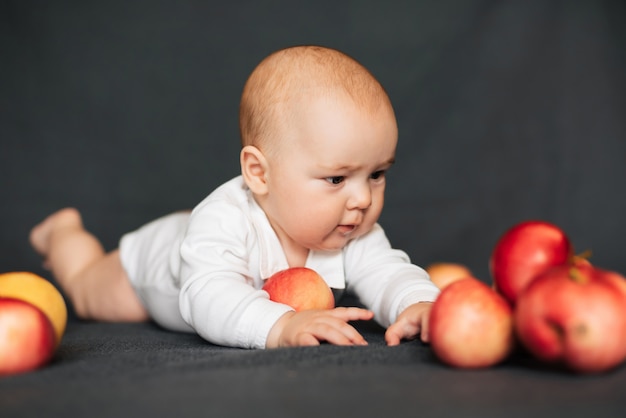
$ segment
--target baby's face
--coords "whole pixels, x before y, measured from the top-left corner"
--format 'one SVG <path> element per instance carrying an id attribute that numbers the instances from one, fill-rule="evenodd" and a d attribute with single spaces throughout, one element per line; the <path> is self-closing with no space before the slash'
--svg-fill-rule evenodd
<path id="1" fill-rule="evenodd" d="M 393 111 L 387 103 L 374 113 L 361 110 L 348 99 L 315 99 L 301 106 L 292 119 L 291 127 L 285 130 L 277 153 L 269 161 L 269 170 L 267 176 L 269 191 L 263 206 L 284 247 L 319 250 L 335 250 L 343 248 L 349 241 L 370 231 L 379 218 L 383 205 L 387 171 L 394 162 L 397 139 L 397 127 Z"/>

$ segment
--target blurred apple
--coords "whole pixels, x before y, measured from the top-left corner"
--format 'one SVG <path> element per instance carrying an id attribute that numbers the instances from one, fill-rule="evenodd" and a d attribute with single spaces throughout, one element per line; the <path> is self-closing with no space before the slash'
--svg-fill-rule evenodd
<path id="1" fill-rule="evenodd" d="M 473 275 L 469 268 L 460 263 L 442 262 L 436 262 L 427 266 L 425 270 L 429 275 L 431 280 L 439 289 L 443 289 L 452 282 L 468 277 L 472 277 Z"/>
<path id="2" fill-rule="evenodd" d="M 489 286 L 475 278 L 469 277 L 454 282 L 445 287 L 433 304 L 429 320 L 429 333 L 431 346 L 435 354 L 443 363 L 460 368 L 483 368 L 497 364 L 509 356 L 515 345 L 512 308 L 502 296 Z"/>
<path id="3" fill-rule="evenodd" d="M 539 274 L 552 267 L 568 263 L 573 259 L 573 248 L 568 236 L 558 227 L 548 222 L 531 220 L 519 223 L 508 230 L 502 235 L 496 244 L 490 257 L 489 266 L 495 287 L 510 302 L 515 305 L 518 296 L 529 283 Z"/>
<path id="4" fill-rule="evenodd" d="M 29 303 L 18 299 L 0 297 L 0 375 L 7 375 L 21 373 L 36 369 L 48 363 L 52 357 L 55 350 L 56 340 L 54 327 L 48 318 L 40 309 Z"/>
<path id="5" fill-rule="evenodd" d="M 626 304 L 626 277 L 625 277 L 619 273 L 612 271 L 604 270 L 602 274 L 604 278 L 612 283 L 619 289 L 625 300 L 625 306 Z"/>
<path id="6" fill-rule="evenodd" d="M 35 306 L 43 312 L 50 320 L 55 330 L 57 348 L 60 343 L 64 334 L 67 322 L 67 309 L 64 298 L 58 289 L 50 282 L 44 278 L 33 273 L 32 272 L 11 272 L 0 274 L 0 297 L 12 298 L 22 300 Z"/>
<path id="7" fill-rule="evenodd" d="M 325 281 L 318 273 L 311 269 L 303 267 L 297 267 L 280 271 L 271 276 L 264 284 L 263 289 L 269 294 L 270 300 L 277 302 L 286 304 L 298 311 L 313 309 L 331 309 L 335 307 L 335 301 L 332 291 Z"/>
<path id="8" fill-rule="evenodd" d="M 515 314 L 515 321 L 517 333 L 522 344 L 539 359 L 546 362 L 563 365 L 575 372 L 590 373 L 607 371 L 621 364 L 626 358 L 626 295 L 624 291 L 623 276 L 589 265 L 579 264 L 555 267 L 535 278 L 519 298 Z"/>

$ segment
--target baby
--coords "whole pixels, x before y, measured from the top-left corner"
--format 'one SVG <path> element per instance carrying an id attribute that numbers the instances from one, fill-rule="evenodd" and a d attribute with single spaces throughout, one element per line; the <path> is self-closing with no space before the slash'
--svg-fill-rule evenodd
<path id="1" fill-rule="evenodd" d="M 81 318 L 106 321 L 154 321 L 167 329 L 194 332 L 213 344 L 250 348 L 317 345 L 323 342 L 340 345 L 364 345 L 368 344 L 349 321 L 374 319 L 386 328 L 385 339 L 389 346 L 419 336 L 428 342 L 428 315 L 438 292 L 425 271 L 410 262 L 407 254 L 391 247 L 378 221 L 383 205 L 387 172 L 394 162 L 398 132 L 393 108 L 382 86 L 361 64 L 337 50 L 314 46 L 300 46 L 279 50 L 260 62 L 245 84 L 240 106 L 241 175 L 220 186 L 190 212 L 175 213 L 156 220 L 122 237 L 118 249 L 106 254 L 98 240 L 83 227 L 80 214 L 73 208 L 61 209 L 32 229 L 30 239 Z M 262 287 L 265 279 L 280 270 L 303 265 L 317 271 L 333 289 L 353 291 L 367 309 L 352 307 L 296 312 L 286 305 L 270 301 Z"/>

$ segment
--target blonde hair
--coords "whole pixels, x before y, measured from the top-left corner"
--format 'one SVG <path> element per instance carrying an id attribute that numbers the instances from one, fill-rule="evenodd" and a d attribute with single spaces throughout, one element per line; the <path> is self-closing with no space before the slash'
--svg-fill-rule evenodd
<path id="1" fill-rule="evenodd" d="M 298 100 L 307 99 L 311 97 L 347 97 L 364 110 L 374 112 L 383 104 L 387 104 L 391 109 L 391 104 L 383 87 L 367 69 L 355 60 L 343 53 L 333 49 L 316 46 L 298 46 L 280 50 L 268 56 L 255 68 L 245 84 L 240 104 L 239 122 L 242 145 L 253 145 L 265 152 L 269 152 L 272 148 L 274 136 L 289 123 L 291 105 L 295 105 Z"/>

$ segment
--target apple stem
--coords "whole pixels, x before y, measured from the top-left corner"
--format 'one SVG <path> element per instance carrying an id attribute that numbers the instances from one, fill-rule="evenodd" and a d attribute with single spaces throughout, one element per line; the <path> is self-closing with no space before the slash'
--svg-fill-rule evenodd
<path id="1" fill-rule="evenodd" d="M 578 261 L 587 261 L 591 258 L 592 254 L 592 249 L 588 249 L 579 254 L 573 255 L 570 260 L 574 263 Z"/>
<path id="2" fill-rule="evenodd" d="M 584 274 L 579 269 L 575 267 L 571 267 L 569 271 L 569 275 L 571 279 L 575 282 L 580 284 L 584 284 L 588 282 L 589 281 L 588 277 Z"/>

